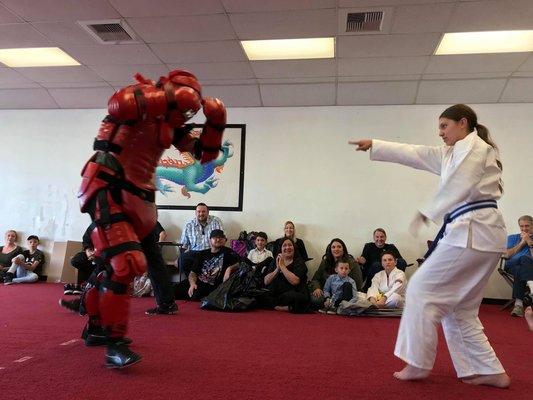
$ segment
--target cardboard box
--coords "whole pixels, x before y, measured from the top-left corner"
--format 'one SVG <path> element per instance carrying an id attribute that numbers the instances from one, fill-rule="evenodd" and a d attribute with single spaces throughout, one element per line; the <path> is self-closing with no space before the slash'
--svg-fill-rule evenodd
<path id="1" fill-rule="evenodd" d="M 69 241 L 65 242 L 54 242 L 50 262 L 46 268 L 47 282 L 52 282 L 77 283 L 77 270 L 70 265 L 70 258 L 82 250 L 82 242 L 74 241 Z"/>

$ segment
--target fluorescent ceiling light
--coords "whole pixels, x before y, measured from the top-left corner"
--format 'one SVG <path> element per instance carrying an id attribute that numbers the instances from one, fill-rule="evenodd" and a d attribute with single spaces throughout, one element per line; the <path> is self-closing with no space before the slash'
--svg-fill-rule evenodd
<path id="1" fill-rule="evenodd" d="M 26 48 L 4 49 L 0 49 L 0 62 L 1 62 L 9 67 L 43 67 L 66 66 L 75 66 L 81 64 L 57 47 L 50 47 L 48 48 Z"/>
<path id="2" fill-rule="evenodd" d="M 434 55 L 465 54 L 496 53 L 519 52 L 528 52 L 533 51 L 533 30 L 518 30 L 514 31 L 496 31 L 476 32 L 446 33 L 443 37 Z"/>
<path id="3" fill-rule="evenodd" d="M 287 39 L 269 40 L 259 40 L 241 41 L 243 47 L 249 60 L 278 60 L 301 59 L 309 59 L 334 58 L 334 47 L 335 41 L 333 37 L 328 38 Z"/>

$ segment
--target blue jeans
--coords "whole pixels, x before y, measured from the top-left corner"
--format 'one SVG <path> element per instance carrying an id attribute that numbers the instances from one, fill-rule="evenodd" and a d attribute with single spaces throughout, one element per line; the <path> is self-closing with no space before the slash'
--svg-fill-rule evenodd
<path id="1" fill-rule="evenodd" d="M 14 277 L 12 281 L 14 283 L 32 283 L 38 281 L 38 276 L 35 272 L 30 271 L 23 267 L 14 263 L 13 263 L 11 267 L 9 268 L 8 272 L 13 273 Z"/>

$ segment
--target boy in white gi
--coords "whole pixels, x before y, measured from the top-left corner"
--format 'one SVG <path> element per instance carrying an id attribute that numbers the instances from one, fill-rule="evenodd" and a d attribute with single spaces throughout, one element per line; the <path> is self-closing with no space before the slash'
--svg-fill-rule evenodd
<path id="1" fill-rule="evenodd" d="M 396 267 L 396 261 L 393 254 L 389 252 L 384 252 L 381 256 L 381 262 L 384 269 L 376 274 L 373 278 L 371 286 L 367 293 L 367 300 L 379 308 L 403 308 L 404 304 L 404 296 L 406 288 L 407 280 L 405 273 Z"/>
<path id="2" fill-rule="evenodd" d="M 444 140 L 445 146 L 428 146 L 404 144 L 366 139 L 349 142 L 363 152 L 372 148 L 371 159 L 398 163 L 424 170 L 440 175 L 440 186 L 436 195 L 426 208 L 422 209 L 411 226 L 411 230 L 414 234 L 421 225 L 429 220 L 445 222 L 431 248 L 426 254 L 424 263 L 411 278 L 406 294 L 406 304 L 403 313 L 394 354 L 406 362 L 406 366 L 394 375 L 397 379 L 404 380 L 424 379 L 428 376 L 434 364 L 437 347 L 437 325 L 441 323 L 452 360 L 458 376 L 466 383 L 504 388 L 509 386 L 510 379 L 489 343 L 478 316 L 484 289 L 502 254 L 506 249 L 506 230 L 502 215 L 497 208 L 497 201 L 503 193 L 501 178 L 502 166 L 496 146 L 492 141 L 487 128 L 478 123 L 476 114 L 471 108 L 463 104 L 457 104 L 446 109 L 439 117 L 439 136 Z"/>

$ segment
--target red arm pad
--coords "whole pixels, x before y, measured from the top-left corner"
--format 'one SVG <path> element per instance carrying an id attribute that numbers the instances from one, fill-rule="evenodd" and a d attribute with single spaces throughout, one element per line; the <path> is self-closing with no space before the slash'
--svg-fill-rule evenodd
<path id="1" fill-rule="evenodd" d="M 201 148 L 202 152 L 201 161 L 202 164 L 210 161 L 218 157 L 219 152 L 222 140 L 222 137 L 226 122 L 226 110 L 224 104 L 219 99 L 213 98 L 206 98 L 203 103 L 203 110 L 206 120 L 200 139 Z"/>
<path id="2" fill-rule="evenodd" d="M 129 86 L 116 92 L 108 102 L 108 111 L 111 116 L 120 121 L 128 121 L 140 119 L 145 116 L 149 116 L 153 117 L 160 116 L 166 113 L 167 109 L 167 103 L 164 91 L 152 85 L 144 84 Z"/>

